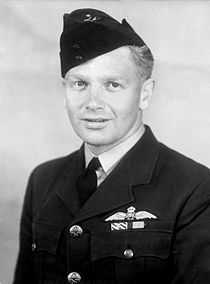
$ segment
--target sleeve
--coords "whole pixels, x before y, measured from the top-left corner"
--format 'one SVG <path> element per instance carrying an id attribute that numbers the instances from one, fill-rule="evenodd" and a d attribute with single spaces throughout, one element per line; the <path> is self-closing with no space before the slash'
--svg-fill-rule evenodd
<path id="1" fill-rule="evenodd" d="M 174 261 L 174 276 L 172 284 L 210 284 L 210 176 L 208 179 L 201 183 L 193 192 L 187 201 L 184 205 L 181 213 L 177 220 L 176 233 L 173 245 Z"/>
<path id="2" fill-rule="evenodd" d="M 14 275 L 13 284 L 25 284 L 32 283 L 32 276 L 33 278 L 32 271 L 33 267 L 32 258 L 32 175 L 31 175 L 27 186 L 24 199 L 20 224 L 19 243 L 19 249 L 17 261 Z"/>

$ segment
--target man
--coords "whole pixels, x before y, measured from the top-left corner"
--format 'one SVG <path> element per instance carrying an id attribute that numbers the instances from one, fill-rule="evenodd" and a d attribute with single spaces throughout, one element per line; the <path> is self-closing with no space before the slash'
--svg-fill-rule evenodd
<path id="1" fill-rule="evenodd" d="M 210 282 L 210 174 L 207 168 L 166 147 L 157 141 L 149 127 L 144 125 L 142 119 L 142 112 L 148 105 L 153 91 L 154 83 L 151 77 L 153 62 L 153 57 L 149 48 L 124 19 L 121 23 L 101 11 L 90 9 L 80 9 L 64 16 L 64 27 L 60 41 L 61 70 L 66 92 L 66 106 L 70 120 L 75 131 L 84 143 L 79 150 L 65 157 L 42 164 L 34 170 L 30 178 L 26 192 L 21 221 L 19 254 L 13 284 L 36 283 L 120 283 L 205 284 Z"/>

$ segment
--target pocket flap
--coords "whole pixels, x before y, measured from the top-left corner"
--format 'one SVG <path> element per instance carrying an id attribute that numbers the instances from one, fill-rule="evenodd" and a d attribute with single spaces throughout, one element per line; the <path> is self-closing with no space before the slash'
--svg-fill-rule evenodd
<path id="1" fill-rule="evenodd" d="M 59 228 L 55 226 L 43 223 L 33 223 L 33 242 L 35 243 L 36 247 L 36 251 L 46 251 L 52 254 L 56 254 L 56 252 L 58 245 L 61 232 Z"/>
<path id="2" fill-rule="evenodd" d="M 114 256 L 114 257 L 125 258 L 124 252 L 127 248 L 132 249 L 134 256 L 132 257 L 155 257 L 163 259 L 168 258 L 170 251 L 171 233 L 162 231 L 120 231 L 116 232 L 97 233 L 92 235 L 91 240 L 91 252 L 92 260 Z"/>

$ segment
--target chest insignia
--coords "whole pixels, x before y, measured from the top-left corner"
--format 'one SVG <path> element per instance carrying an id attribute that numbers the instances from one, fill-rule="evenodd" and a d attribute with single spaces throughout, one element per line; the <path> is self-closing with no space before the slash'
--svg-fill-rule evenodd
<path id="1" fill-rule="evenodd" d="M 118 230 L 124 230 L 141 229 L 145 227 L 145 221 L 149 219 L 157 219 L 157 216 L 154 215 L 146 211 L 141 211 L 135 212 L 136 210 L 136 208 L 132 206 L 128 208 L 127 207 L 127 212 L 118 212 L 105 219 L 105 221 L 110 223 L 110 225 L 111 231 Z"/>

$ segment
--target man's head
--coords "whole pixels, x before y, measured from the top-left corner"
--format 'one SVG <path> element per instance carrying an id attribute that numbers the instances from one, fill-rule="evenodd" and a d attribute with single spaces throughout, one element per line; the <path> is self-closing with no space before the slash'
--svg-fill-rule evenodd
<path id="1" fill-rule="evenodd" d="M 61 68 L 66 87 L 66 104 L 71 123 L 75 131 L 81 139 L 91 145 L 93 151 L 99 153 L 119 143 L 124 140 L 138 129 L 142 122 L 142 110 L 146 108 L 153 89 L 153 82 L 150 77 L 152 72 L 153 62 L 153 57 L 150 50 L 124 19 L 121 24 L 101 11 L 89 9 L 81 9 L 64 16 L 64 30 L 61 36 Z"/>

